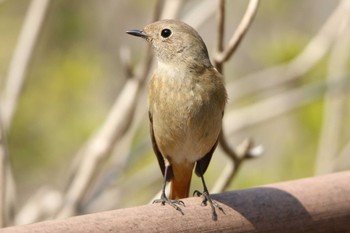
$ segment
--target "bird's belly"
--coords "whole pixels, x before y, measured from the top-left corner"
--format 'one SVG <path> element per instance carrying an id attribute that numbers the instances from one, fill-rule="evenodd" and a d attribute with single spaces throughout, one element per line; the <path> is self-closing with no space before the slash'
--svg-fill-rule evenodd
<path id="1" fill-rule="evenodd" d="M 156 141 L 160 151 L 164 156 L 172 162 L 181 163 L 194 162 L 200 159 L 208 153 L 216 142 L 221 129 L 221 120 L 222 114 L 219 109 L 212 109 L 209 103 L 197 102 L 189 100 L 183 101 L 179 101 L 173 100 L 164 105 L 166 100 L 164 98 L 161 105 L 155 106 L 153 114 L 153 128 Z M 176 103 L 182 103 L 183 104 L 173 104 Z"/>

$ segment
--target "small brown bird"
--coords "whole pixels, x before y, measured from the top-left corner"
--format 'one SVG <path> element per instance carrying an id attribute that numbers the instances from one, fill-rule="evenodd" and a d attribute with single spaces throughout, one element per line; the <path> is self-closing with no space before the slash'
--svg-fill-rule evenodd
<path id="1" fill-rule="evenodd" d="M 164 177 L 161 199 L 154 201 L 171 205 L 182 213 L 181 209 L 178 205 L 184 202 L 177 200 L 188 197 L 193 169 L 196 163 L 195 173 L 201 178 L 204 188 L 204 192 L 194 191 L 197 196 L 203 195 L 203 204 L 206 205 L 208 201 L 212 210 L 212 216 L 215 221 L 217 217 L 215 209 L 217 207 L 222 210 L 210 197 L 203 176 L 208 166 L 217 144 L 222 125 L 222 119 L 227 98 L 223 77 L 211 64 L 205 44 L 199 34 L 190 26 L 182 22 L 174 20 L 161 20 L 148 25 L 142 30 L 131 30 L 126 33 L 146 39 L 152 46 L 159 64 L 150 81 L 148 97 L 150 129 L 154 151 Z M 171 181 L 169 200 L 165 195 L 166 181 Z"/>

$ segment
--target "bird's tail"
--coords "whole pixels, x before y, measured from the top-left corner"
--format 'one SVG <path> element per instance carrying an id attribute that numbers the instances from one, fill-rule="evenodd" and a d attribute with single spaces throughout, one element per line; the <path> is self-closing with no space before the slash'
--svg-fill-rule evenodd
<path id="1" fill-rule="evenodd" d="M 173 178 L 171 182 L 170 193 L 169 198 L 174 200 L 175 199 L 179 199 L 188 197 L 190 189 L 192 173 L 194 165 L 195 164 L 172 164 L 173 174 Z"/>

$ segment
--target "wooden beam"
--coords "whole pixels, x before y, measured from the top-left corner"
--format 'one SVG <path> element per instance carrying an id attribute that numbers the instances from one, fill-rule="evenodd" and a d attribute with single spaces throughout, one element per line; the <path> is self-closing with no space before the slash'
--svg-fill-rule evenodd
<path id="1" fill-rule="evenodd" d="M 283 233 L 295 232 L 299 233 L 320 232 L 350 232 L 350 171 L 285 182 L 243 190 L 227 192 L 213 195 L 214 199 L 223 207 L 225 213 L 218 211 L 218 221 L 212 221 L 209 206 L 201 206 L 201 198 L 190 198 L 184 199 L 186 206 L 182 208 L 184 215 L 167 205 L 154 204 L 97 213 L 73 217 L 66 219 L 48 221 L 26 225 L 0 229 L 0 232 L 12 233 L 33 232 L 60 232 L 64 233 L 89 232 L 182 232 L 256 232 Z"/>

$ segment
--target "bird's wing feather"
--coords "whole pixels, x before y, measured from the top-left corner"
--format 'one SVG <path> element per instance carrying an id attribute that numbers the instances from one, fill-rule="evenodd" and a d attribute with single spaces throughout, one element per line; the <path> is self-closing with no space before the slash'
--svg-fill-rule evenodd
<path id="1" fill-rule="evenodd" d="M 152 144 L 153 149 L 158 161 L 158 163 L 160 167 L 160 169 L 164 177 L 165 169 L 165 163 L 164 158 L 159 150 L 157 143 L 155 139 L 153 127 L 153 121 L 151 112 L 149 112 L 150 128 L 150 132 Z M 173 176 L 172 168 L 170 166 L 167 173 L 167 181 L 171 180 Z"/>
<path id="2" fill-rule="evenodd" d="M 196 175 L 200 177 L 201 176 L 205 173 L 208 167 L 212 156 L 216 148 L 218 143 L 218 138 L 215 143 L 211 149 L 206 155 L 196 162 L 196 166 L 195 171 Z"/>

